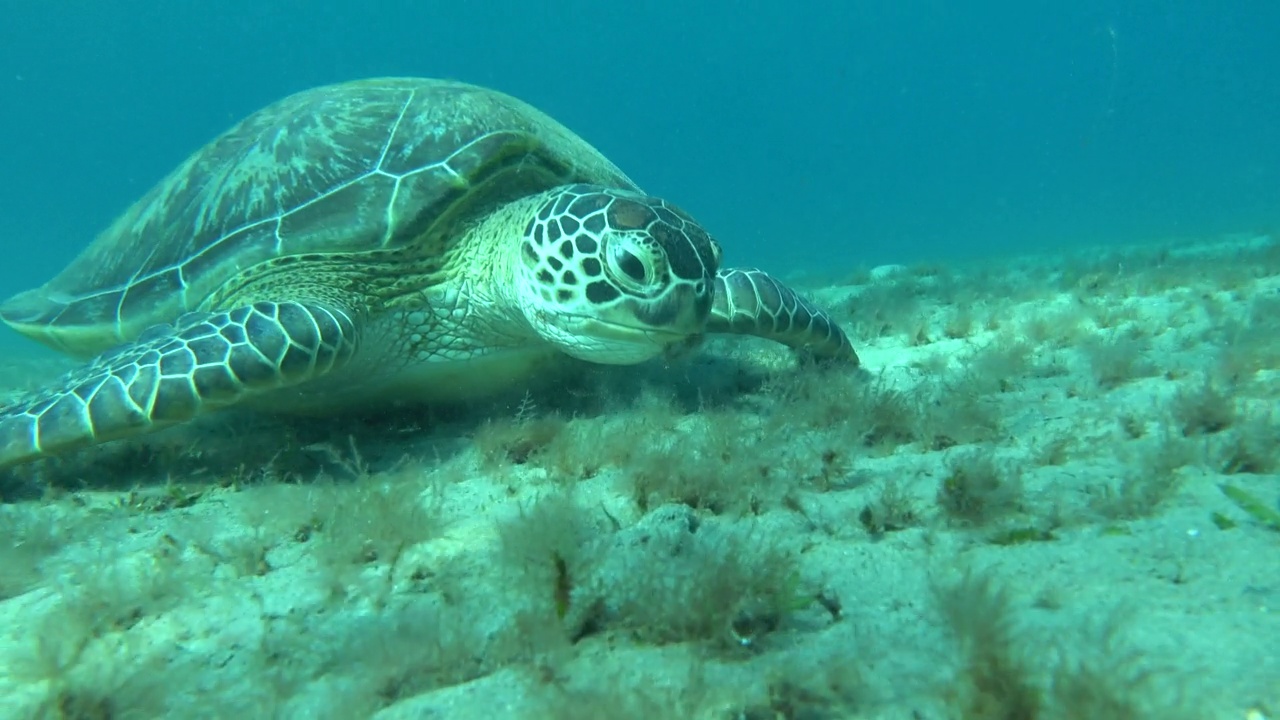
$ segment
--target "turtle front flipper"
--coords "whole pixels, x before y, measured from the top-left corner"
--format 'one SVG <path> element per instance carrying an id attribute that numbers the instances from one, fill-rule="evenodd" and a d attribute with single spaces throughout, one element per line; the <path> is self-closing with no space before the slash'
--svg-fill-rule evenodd
<path id="1" fill-rule="evenodd" d="M 70 449 L 142 434 L 191 419 L 207 410 L 231 405 L 271 390 L 291 386 L 319 377 L 344 364 L 357 348 L 357 327 L 348 313 L 328 305 L 303 302 L 261 302 L 220 313 L 192 313 L 179 318 L 175 324 L 152 327 L 138 339 L 103 354 L 49 386 L 0 409 L 0 468 Z"/>
<path id="2" fill-rule="evenodd" d="M 859 359 L 848 337 L 827 313 L 800 296 L 793 290 L 764 272 L 753 268 L 730 268 L 719 270 L 715 279 L 714 302 L 706 328 L 706 333 L 725 333 L 757 336 L 784 344 L 807 356 L 820 360 L 847 362 L 858 365 Z"/>

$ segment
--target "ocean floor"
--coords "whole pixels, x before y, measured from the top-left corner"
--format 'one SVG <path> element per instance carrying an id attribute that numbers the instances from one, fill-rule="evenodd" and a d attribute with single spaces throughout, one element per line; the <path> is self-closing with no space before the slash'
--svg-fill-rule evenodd
<path id="1" fill-rule="evenodd" d="M 380 417 L 301 421 L 237 414 L 0 473 L 0 718 L 592 718 L 1213 719 L 1280 719 L 1280 238 L 1242 237 L 968 265 L 877 267 L 805 289 L 852 332 L 863 368 L 799 367 L 786 351 L 763 343 L 717 340 L 678 363 L 596 370 L 467 410 L 398 410 Z M 0 388 L 16 391 L 58 372 L 57 362 L 9 358 L 0 365 Z"/>

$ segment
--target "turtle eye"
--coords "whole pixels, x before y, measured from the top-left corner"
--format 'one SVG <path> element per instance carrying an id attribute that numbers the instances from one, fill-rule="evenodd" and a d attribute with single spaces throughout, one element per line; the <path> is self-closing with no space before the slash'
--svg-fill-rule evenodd
<path id="1" fill-rule="evenodd" d="M 606 258 L 610 273 L 621 287 L 634 291 L 644 291 L 650 288 L 655 281 L 656 275 L 652 256 L 636 243 L 620 239 L 620 241 L 610 242 L 606 254 Z"/>
<path id="2" fill-rule="evenodd" d="M 643 282 L 646 278 L 646 270 L 642 261 L 634 254 L 625 250 L 617 250 L 614 254 L 615 264 L 624 274 L 637 282 Z"/>

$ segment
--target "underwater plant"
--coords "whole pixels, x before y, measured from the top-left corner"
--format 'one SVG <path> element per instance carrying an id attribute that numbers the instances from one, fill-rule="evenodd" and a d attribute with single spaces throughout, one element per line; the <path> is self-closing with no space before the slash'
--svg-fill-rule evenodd
<path id="1" fill-rule="evenodd" d="M 858 516 L 860 522 L 870 535 L 877 536 L 905 529 L 920 524 L 921 518 L 913 498 L 905 492 L 899 483 L 891 477 L 881 481 L 872 500 L 864 506 Z"/>
<path id="2" fill-rule="evenodd" d="M 1109 390 L 1136 379 L 1154 374 L 1154 367 L 1147 355 L 1147 346 L 1130 332 L 1116 332 L 1103 336 L 1090 336 L 1080 343 L 1080 351 L 1085 358 L 1092 375 L 1098 387 L 1105 390 Z"/>
<path id="3" fill-rule="evenodd" d="M 964 525 L 984 525 L 989 524 L 1021 508 L 1023 497 L 1022 484 L 1017 470 L 1006 464 L 999 463 L 988 449 L 968 449 L 952 453 L 947 459 L 945 471 L 937 493 L 938 505 L 948 519 Z"/>
<path id="4" fill-rule="evenodd" d="M 1169 413 L 1175 425 L 1184 436 L 1209 435 L 1219 433 L 1235 424 L 1238 414 L 1235 392 L 1214 379 L 1206 377 L 1191 387 L 1184 386 L 1179 388 L 1169 405 Z"/>
<path id="5" fill-rule="evenodd" d="M 1209 716 L 1191 697 L 1189 673 L 1171 670 L 1127 642 L 1124 631 L 1129 614 L 1115 611 L 1095 625 L 1065 635 L 1037 632 L 1010 586 L 987 571 L 968 569 L 953 579 L 935 581 L 933 600 L 951 636 L 956 655 L 955 674 L 942 693 L 948 707 L 966 720 L 1008 719 L 1013 720 L 1148 720 L 1196 720 Z"/>

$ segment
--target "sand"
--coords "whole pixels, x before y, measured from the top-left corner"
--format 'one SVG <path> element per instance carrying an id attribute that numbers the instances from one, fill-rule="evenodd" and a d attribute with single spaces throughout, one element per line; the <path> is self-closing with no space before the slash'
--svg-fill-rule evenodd
<path id="1" fill-rule="evenodd" d="M 381 417 L 301 421 L 228 413 L 199 424 L 0 473 L 0 717 L 141 718 L 1274 718 L 1280 716 L 1280 314 L 1280 242 L 1265 235 L 964 264 L 871 268 L 828 279 L 795 278 L 854 335 L 862 369 L 799 366 L 785 351 L 761 342 L 714 340 L 693 357 L 631 369 L 582 369 L 574 383 L 524 389 L 464 413 L 401 409 Z M 8 357 L 0 373 L 0 392 L 17 392 L 55 374 L 64 363 Z"/>

